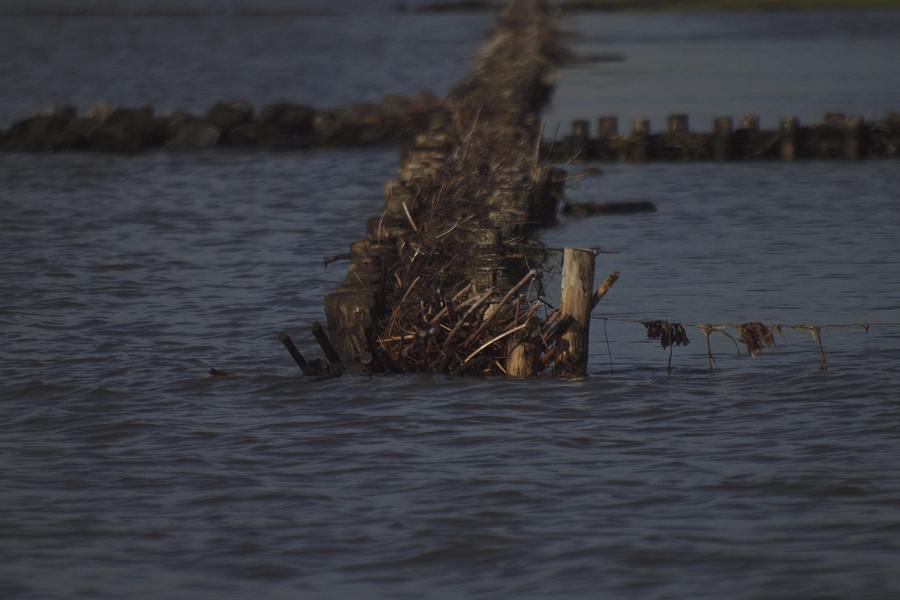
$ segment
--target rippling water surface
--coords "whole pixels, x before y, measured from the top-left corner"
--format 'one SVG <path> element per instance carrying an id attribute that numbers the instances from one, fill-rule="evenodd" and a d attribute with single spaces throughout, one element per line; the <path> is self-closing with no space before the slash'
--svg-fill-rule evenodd
<path id="1" fill-rule="evenodd" d="M 894 245 L 900 221 L 900 173 L 894 160 L 861 163 L 601 165 L 605 176 L 573 181 L 567 194 L 574 200 L 651 200 L 656 214 L 561 221 L 542 235 L 548 246 L 590 246 L 621 252 L 598 257 L 598 279 L 616 268 L 622 275 L 592 321 L 590 378 L 582 381 L 383 377 L 315 381 L 303 378 L 274 335 L 285 328 L 306 354 L 318 354 L 307 330 L 322 314 L 322 298 L 344 280 L 345 264 L 323 268 L 321 258 L 344 252 L 383 203 L 380 186 L 397 170 L 398 148 L 299 153 L 161 152 L 128 157 L 85 154 L 0 156 L 0 590 L 2 598 L 893 598 L 900 594 L 900 396 L 900 263 Z M 215 85 L 191 77 L 154 80 L 153 103 L 207 107 L 227 93 L 265 103 L 269 86 L 300 97 L 310 74 L 300 68 L 297 82 L 271 72 L 266 51 L 257 63 L 240 35 L 231 45 L 195 41 L 182 50 L 208 66 L 230 51 L 244 74 Z M 452 86 L 489 21 L 483 15 L 400 22 L 395 58 L 417 64 L 426 81 L 404 91 Z M 726 335 L 712 335 L 713 373 L 699 324 L 756 322 L 823 325 L 821 337 L 829 370 L 822 371 L 818 345 L 806 331 L 790 328 L 756 359 L 740 356 Z M 138 103 L 141 77 L 85 48 L 91 41 L 72 32 L 73 53 L 95 58 L 87 73 L 116 79 L 72 93 L 75 104 L 103 98 Z M 0 114 L 18 116 L 81 85 L 81 73 L 53 69 L 20 98 L 6 86 Z M 337 48 L 321 22 L 322 48 L 297 60 L 349 63 L 384 45 L 372 31 Z M 683 322 L 692 343 L 667 355 L 637 321 L 651 319 Z M 361 84 L 354 71 L 318 83 L 326 104 L 355 100 Z M 370 76 L 380 90 L 402 89 L 419 76 L 376 60 Z M 445 48 L 425 63 L 408 58 L 431 47 L 435 37 Z M 20 36 L 41 37 L 27 19 L 15 22 Z M 296 44 L 269 39 L 292 61 Z M 335 26 L 364 30 L 352 17 L 340 17 Z M 210 366 L 235 372 L 231 377 L 209 377 Z M 821 35 L 847 37 L 836 24 Z M 62 28 L 97 27 L 77 19 Z"/>

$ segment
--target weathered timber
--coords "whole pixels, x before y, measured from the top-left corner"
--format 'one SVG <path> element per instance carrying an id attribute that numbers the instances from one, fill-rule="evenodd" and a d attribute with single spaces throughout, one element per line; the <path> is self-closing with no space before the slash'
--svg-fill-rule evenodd
<path id="1" fill-rule="evenodd" d="M 649 157 L 649 147 L 650 121 L 645 119 L 635 119 L 632 123 L 632 133 L 631 146 L 632 144 L 631 160 L 636 163 L 642 163 L 647 161 Z M 588 154 L 583 158 L 590 158 Z"/>
<path id="2" fill-rule="evenodd" d="M 609 291 L 615 283 L 620 277 L 620 273 L 617 271 L 613 271 L 594 293 L 591 299 L 590 310 L 593 311 L 602 299 Z"/>
<path id="3" fill-rule="evenodd" d="M 714 128 L 712 142 L 712 159 L 718 162 L 723 162 L 731 159 L 732 155 L 733 137 L 733 120 L 729 117 L 722 117 L 714 119 Z"/>
<path id="4" fill-rule="evenodd" d="M 561 340 L 567 343 L 568 349 L 556 358 L 554 373 L 560 376 L 585 376 L 587 372 L 589 330 L 590 326 L 590 315 L 593 304 L 593 296 L 594 264 L 597 253 L 592 250 L 566 248 L 564 251 L 560 310 L 563 317 L 571 317 L 571 324 L 562 332 Z"/>
<path id="5" fill-rule="evenodd" d="M 574 217 L 588 217 L 598 215 L 617 215 L 654 212 L 657 210 L 655 205 L 649 201 L 644 200 L 642 201 L 604 202 L 603 203 L 593 202 L 578 203 L 572 202 L 568 202 L 563 206 L 562 213 Z"/>
<path id="6" fill-rule="evenodd" d="M 797 118 L 793 117 L 786 117 L 781 120 L 780 127 L 780 156 L 783 161 L 792 161 L 796 159 L 797 155 L 797 151 L 799 128 L 799 123 Z"/>
<path id="7" fill-rule="evenodd" d="M 316 340 L 322 349 L 326 358 L 330 364 L 330 372 L 335 376 L 340 376 L 343 372 L 345 367 L 342 358 L 332 344 L 328 335 L 322 326 L 319 321 L 315 321 L 312 327 L 312 332 Z"/>
<path id="8" fill-rule="evenodd" d="M 619 135 L 616 117 L 598 117 L 595 137 L 585 128 L 588 121 L 581 119 L 573 121 L 571 135 L 560 140 L 544 141 L 543 148 L 551 159 L 559 161 L 629 161 L 640 163 L 651 161 L 689 161 L 704 160 L 725 161 L 762 159 L 791 161 L 796 160 L 839 160 L 856 161 L 868 158 L 900 158 L 900 128 L 897 115 L 892 114 L 881 120 L 871 120 L 839 113 L 827 113 L 821 123 L 802 127 L 796 117 L 782 118 L 777 131 L 761 131 L 757 115 L 743 115 L 735 131 L 732 117 L 718 117 L 712 121 L 712 133 L 698 133 L 689 131 L 687 114 L 673 114 L 668 117 L 667 130 L 661 133 L 652 133 L 650 120 L 633 119 L 631 135 Z"/>
<path id="9" fill-rule="evenodd" d="M 287 333 L 283 331 L 278 334 L 278 339 L 284 346 L 305 375 L 309 375 L 313 374 L 313 370 L 311 369 L 309 364 L 305 359 Z"/>

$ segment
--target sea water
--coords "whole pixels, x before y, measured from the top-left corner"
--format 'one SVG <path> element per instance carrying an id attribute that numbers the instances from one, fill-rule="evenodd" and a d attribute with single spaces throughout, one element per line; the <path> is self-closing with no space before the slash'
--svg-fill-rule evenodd
<path id="1" fill-rule="evenodd" d="M 540 235 L 547 246 L 599 247 L 597 280 L 618 269 L 622 276 L 596 310 L 591 325 L 589 378 L 582 380 L 377 376 L 320 381 L 304 378 L 275 336 L 285 329 L 306 355 L 319 354 L 308 327 L 324 317 L 321 299 L 344 281 L 344 263 L 322 264 L 364 234 L 364 221 L 382 210 L 381 186 L 397 173 L 399 147 L 281 153 L 229 151 L 0 156 L 0 595 L 4 598 L 894 598 L 900 591 L 900 398 L 900 266 L 894 246 L 900 221 L 900 174 L 895 161 L 704 164 L 599 165 L 605 175 L 570 180 L 566 194 L 574 201 L 650 200 L 657 213 L 560 221 Z M 399 15 L 387 4 L 317 16 L 239 18 L 221 14 L 217 3 L 206 16 L 3 16 L 0 20 L 0 127 L 52 102 L 86 108 L 96 101 L 202 112 L 219 100 L 241 96 L 259 107 L 278 99 L 327 106 L 428 89 L 443 93 L 464 75 L 491 23 L 491 15 Z M 625 53 L 625 62 L 586 68 L 600 79 L 593 98 L 613 98 L 642 76 L 631 50 L 646 46 L 671 61 L 703 31 L 710 17 L 606 16 L 565 21 L 589 39 L 601 22 L 620 33 L 603 51 Z M 844 22 L 814 14 L 733 16 L 750 30 L 738 41 L 719 35 L 706 49 L 723 56 L 780 43 L 763 33 L 793 22 L 824 47 L 894 51 L 897 33 L 883 34 L 884 14 L 859 13 Z M 880 110 L 881 79 L 855 81 L 827 107 L 785 92 L 777 111 Z M 661 80 L 653 95 L 636 95 L 642 115 L 707 111 L 708 103 L 673 102 L 680 92 Z M 784 326 L 775 346 L 749 358 L 733 326 L 755 321 Z M 683 323 L 691 344 L 669 350 L 646 338 L 645 320 Z M 578 93 L 562 72 L 556 102 Z M 662 27 L 673 48 L 666 54 L 651 42 Z M 818 326 L 827 369 L 814 336 L 799 325 Z M 822 75 L 807 84 L 829 89 L 836 83 Z M 708 344 L 699 324 L 720 325 Z M 806 53 L 804 73 L 818 68 L 815 53 Z M 606 108 L 591 99 L 578 116 Z M 228 378 L 208 375 L 210 367 L 233 372 Z"/>

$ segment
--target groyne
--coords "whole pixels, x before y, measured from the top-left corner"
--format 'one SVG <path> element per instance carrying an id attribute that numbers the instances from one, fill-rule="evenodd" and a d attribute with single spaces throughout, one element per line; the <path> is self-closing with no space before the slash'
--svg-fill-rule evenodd
<path id="1" fill-rule="evenodd" d="M 587 357 L 585 344 L 590 310 L 605 291 L 593 293 L 594 251 L 565 249 L 562 304 L 558 310 L 546 302 L 543 291 L 549 250 L 531 240 L 535 228 L 553 221 L 566 173 L 550 165 L 541 151 L 542 127 L 539 112 L 552 91 L 554 69 L 565 54 L 547 4 L 539 0 L 511 0 L 503 9 L 470 74 L 449 92 L 427 130 L 417 135 L 413 145 L 403 151 L 397 178 L 384 186 L 385 203 L 383 213 L 368 220 L 365 237 L 350 245 L 350 264 L 345 283 L 324 299 L 328 333 L 326 355 L 333 349 L 343 365 L 329 371 L 418 372 L 533 375 L 551 367 L 557 375 L 584 375 Z M 291 349 L 290 339 L 281 339 Z"/>
<path id="2" fill-rule="evenodd" d="M 43 152 L 87 151 L 117 153 L 133 153 L 155 149 L 256 148 L 271 150 L 286 150 L 341 146 L 362 146 L 379 143 L 407 141 L 428 127 L 434 114 L 441 110 L 441 101 L 435 94 L 423 91 L 410 96 L 393 93 L 385 94 L 378 103 L 356 103 L 340 107 L 325 109 L 289 102 L 272 103 L 257 112 L 247 100 L 228 100 L 215 103 L 202 117 L 179 110 L 158 116 L 152 107 L 121 107 L 99 102 L 79 115 L 75 107 L 51 106 L 15 123 L 7 130 L 0 129 L 0 149 L 8 151 Z"/>
<path id="3" fill-rule="evenodd" d="M 562 139 L 544 141 L 543 152 L 554 160 L 625 161 L 637 162 L 658 161 L 686 161 L 793 160 L 808 159 L 821 160 L 842 159 L 854 161 L 863 159 L 900 157 L 900 113 L 893 113 L 879 120 L 828 112 L 821 123 L 802 126 L 796 117 L 781 118 L 778 130 L 761 130 L 759 116 L 747 115 L 740 118 L 736 126 L 733 117 L 714 118 L 711 133 L 690 132 L 688 114 L 668 115 L 666 131 L 651 133 L 650 120 L 637 118 L 631 122 L 631 134 L 620 134 L 618 118 L 609 116 L 598 117 L 593 124 L 585 118 L 573 121 L 570 135 Z"/>

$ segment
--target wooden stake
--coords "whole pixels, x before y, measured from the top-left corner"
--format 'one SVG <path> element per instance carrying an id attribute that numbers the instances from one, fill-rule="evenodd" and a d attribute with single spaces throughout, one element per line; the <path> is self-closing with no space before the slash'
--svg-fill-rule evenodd
<path id="1" fill-rule="evenodd" d="M 540 358 L 539 350 L 536 340 L 532 335 L 541 325 L 541 319 L 530 315 L 526 320 L 526 331 L 517 341 L 515 338 L 511 339 L 504 371 L 507 375 L 519 377 L 527 377 L 535 375 Z"/>
<path id="2" fill-rule="evenodd" d="M 278 339 L 287 349 L 292 357 L 305 375 L 309 375 L 313 374 L 309 364 L 299 351 L 286 332 L 283 331 L 278 333 Z"/>
<path id="3" fill-rule="evenodd" d="M 731 159 L 732 155 L 733 119 L 729 117 L 720 117 L 713 120 L 713 131 L 712 152 L 714 161 L 723 162 Z"/>
<path id="4" fill-rule="evenodd" d="M 539 358 L 538 353 L 538 347 L 533 343 L 527 342 L 515 344 L 508 354 L 505 371 L 507 375 L 517 377 L 529 377 L 535 375 L 536 371 L 536 366 Z"/>
<path id="5" fill-rule="evenodd" d="M 601 285 L 593 295 L 591 299 L 591 303 L 590 310 L 592 311 L 611 288 L 621 275 L 618 271 L 613 271 Z"/>
<path id="6" fill-rule="evenodd" d="M 847 161 L 858 161 L 861 157 L 861 134 L 863 121 L 861 117 L 849 117 L 844 122 L 844 156 Z"/>
<path id="7" fill-rule="evenodd" d="M 632 123 L 632 137 L 633 145 L 632 149 L 631 160 L 636 163 L 643 163 L 648 161 L 648 152 L 650 128 L 650 121 L 645 119 L 635 119 Z"/>
<path id="8" fill-rule="evenodd" d="M 799 125 L 799 120 L 794 117 L 786 117 L 781 120 L 780 127 L 780 156 L 783 161 L 794 161 L 797 157 L 797 152 Z"/>
<path id="9" fill-rule="evenodd" d="M 333 375 L 338 376 L 343 372 L 344 366 L 342 358 L 332 344 L 329 337 L 320 322 L 316 321 L 312 327 L 312 332 L 317 341 L 325 354 L 326 358 L 331 364 L 330 370 Z"/>
<path id="10" fill-rule="evenodd" d="M 557 358 L 555 369 L 556 375 L 580 377 L 586 376 L 587 372 L 590 317 L 593 294 L 594 264 L 596 252 L 592 250 L 565 248 L 564 252 L 560 309 L 564 319 L 567 315 L 572 318 L 572 324 L 562 333 L 562 340 L 568 343 L 569 350 Z"/>

